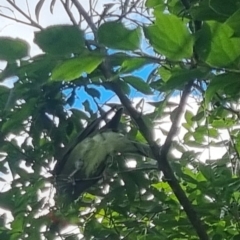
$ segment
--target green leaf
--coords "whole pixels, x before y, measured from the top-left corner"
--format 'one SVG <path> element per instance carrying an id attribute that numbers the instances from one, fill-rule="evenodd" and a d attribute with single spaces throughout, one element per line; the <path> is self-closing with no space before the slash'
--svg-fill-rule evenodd
<path id="1" fill-rule="evenodd" d="M 240 34 L 240 9 L 238 9 L 234 14 L 229 17 L 225 23 L 226 24 L 231 27 L 234 31 L 235 34 L 233 35 L 237 35 L 239 38 Z"/>
<path id="2" fill-rule="evenodd" d="M 136 77 L 132 76 L 128 76 L 123 78 L 125 82 L 126 82 L 142 93 L 147 94 L 152 94 L 152 93 L 151 89 L 147 83 L 143 81 L 143 79 Z"/>
<path id="3" fill-rule="evenodd" d="M 200 171 L 207 180 L 212 181 L 214 177 L 214 174 L 212 169 L 207 165 L 199 164 L 198 168 L 199 168 Z"/>
<path id="4" fill-rule="evenodd" d="M 137 28 L 132 30 L 127 28 L 120 22 L 106 22 L 100 26 L 98 32 L 98 36 L 99 42 L 103 44 L 107 47 L 115 49 L 130 50 L 135 50 L 139 48 L 140 44 L 141 37 L 141 33 L 140 28 Z"/>
<path id="5" fill-rule="evenodd" d="M 51 26 L 47 28 L 35 33 L 35 36 L 34 41 L 44 52 L 56 55 L 64 55 L 74 53 L 78 53 L 82 52 L 84 45 L 84 37 L 83 32 L 79 30 L 79 28 L 75 26 L 65 25 L 58 25 L 56 26 Z"/>
<path id="6" fill-rule="evenodd" d="M 24 57 L 28 56 L 29 52 L 29 45 L 26 41 L 16 38 L 16 39 L 8 37 L 1 37 L 0 40 L 0 60 L 12 61 L 15 60 L 20 59 Z"/>
<path id="7" fill-rule="evenodd" d="M 203 133 L 201 131 L 199 132 L 195 131 L 197 132 L 193 132 L 192 135 L 197 143 L 202 143 L 204 141 L 205 137 Z"/>
<path id="8" fill-rule="evenodd" d="M 205 112 L 203 111 L 199 111 L 196 115 L 192 117 L 192 121 L 199 121 L 203 119 L 205 115 Z"/>
<path id="9" fill-rule="evenodd" d="M 88 53 L 90 54 L 85 54 L 80 56 L 80 57 L 70 59 L 65 61 L 53 69 L 52 73 L 51 80 L 58 81 L 71 81 L 79 77 L 84 73 L 90 73 L 94 71 L 102 61 L 103 59 L 102 55 L 96 54 L 92 54 Z"/>
<path id="10" fill-rule="evenodd" d="M 81 111 L 82 110 L 72 108 L 71 111 L 72 112 L 74 116 L 76 116 L 77 119 L 80 119 L 89 120 L 89 116 L 85 113 L 87 112 Z"/>
<path id="11" fill-rule="evenodd" d="M 182 20 L 173 15 L 165 14 L 159 12 L 155 12 L 156 20 L 155 24 L 148 27 L 144 27 L 144 31 L 145 35 L 149 40 L 152 45 L 157 52 L 164 55 L 168 58 L 172 60 L 180 60 L 184 58 L 191 58 L 193 51 L 193 38 L 188 29 L 186 25 Z"/>
<path id="12" fill-rule="evenodd" d="M 233 36 L 234 32 L 231 27 L 226 24 L 221 24 L 217 22 L 213 21 L 209 21 L 204 24 L 202 28 L 199 32 L 198 38 L 196 44 L 196 50 L 200 58 L 207 63 L 212 66 L 223 67 L 238 67 L 240 63 L 240 54 L 239 50 L 240 42 L 240 38 L 238 38 Z"/>
<path id="13" fill-rule="evenodd" d="M 58 61 L 58 59 L 48 54 L 42 54 L 34 57 L 29 60 L 25 61 L 21 61 L 21 65 L 19 69 L 18 70 L 18 75 L 19 77 L 24 76 L 33 77 L 31 78 L 38 79 L 38 84 L 41 80 L 41 84 L 43 81 L 46 82 L 52 69 L 57 65 Z"/>
<path id="14" fill-rule="evenodd" d="M 186 109 L 185 115 L 185 119 L 188 124 L 188 125 L 192 126 L 193 125 L 192 116 L 193 118 L 193 113 L 191 111 L 187 110 Z"/>
<path id="15" fill-rule="evenodd" d="M 160 67 L 158 70 L 159 75 L 160 75 L 162 80 L 165 82 L 166 82 L 170 79 L 171 75 L 171 70 L 164 67 Z"/>
<path id="16" fill-rule="evenodd" d="M 221 128 L 219 129 L 223 128 L 221 129 L 232 127 L 236 124 L 234 120 L 229 118 L 226 119 L 222 120 L 224 119 L 215 120 L 212 122 L 212 126 L 215 128 Z"/>
<path id="17" fill-rule="evenodd" d="M 173 68 L 173 69 L 166 71 L 168 70 L 163 71 L 165 72 L 164 78 L 165 76 L 166 85 L 165 83 L 164 88 L 165 90 L 180 89 L 184 86 L 184 84 L 190 81 L 196 80 L 200 80 L 207 76 L 209 72 L 209 69 L 205 68 L 185 69 Z M 167 74 L 166 74 L 168 71 L 168 79 L 166 78 Z M 160 73 L 162 74 L 163 70 L 164 69 L 160 68 L 162 69 Z"/>
<path id="18" fill-rule="evenodd" d="M 145 4 L 146 7 L 148 8 L 159 7 L 159 5 L 162 6 L 166 5 L 165 4 L 163 0 L 147 0 Z"/>
<path id="19" fill-rule="evenodd" d="M 125 82 L 121 80 L 116 81 L 118 82 L 119 86 L 120 86 L 122 91 L 127 95 L 131 94 L 130 93 L 130 89 L 129 85 Z"/>
<path id="20" fill-rule="evenodd" d="M 236 240 L 240 239 L 240 234 L 235 235 L 232 239 L 232 240 Z M 215 239 L 217 240 L 217 238 Z M 219 238 L 218 237 L 218 239 L 219 239 Z"/>
<path id="21" fill-rule="evenodd" d="M 189 10 L 194 20 L 205 21 L 210 20 L 214 20 L 219 22 L 223 22 L 226 20 L 227 16 L 225 16 L 215 11 L 211 8 L 209 4 L 209 0 L 204 0 L 200 2 L 197 4 L 191 7 Z"/>
<path id="22" fill-rule="evenodd" d="M 149 60 L 147 60 L 143 58 L 130 58 L 126 60 L 122 63 L 121 69 L 119 70 L 121 74 L 126 73 L 132 73 L 130 72 L 135 71 L 142 67 L 147 65 L 149 62 L 150 64 Z"/>
<path id="23" fill-rule="evenodd" d="M 121 52 L 116 52 L 118 53 L 114 53 L 110 55 L 108 55 L 109 63 L 111 67 L 121 66 L 125 60 L 129 60 L 127 59 L 131 58 L 131 56 L 125 53 Z"/>
<path id="24" fill-rule="evenodd" d="M 240 85 L 239 79 L 240 75 L 235 73 L 224 73 L 226 74 L 221 74 L 216 76 L 213 78 L 212 79 L 205 93 L 205 103 L 208 104 L 216 93 L 219 91 L 224 91 L 225 88 L 230 86 L 233 90 L 239 89 Z"/>
<path id="25" fill-rule="evenodd" d="M 90 104 L 91 103 L 87 100 L 86 100 L 82 103 L 86 112 L 90 112 L 91 114 L 92 110 Z"/>
<path id="26" fill-rule="evenodd" d="M 93 88 L 86 87 L 85 90 L 87 93 L 93 97 L 95 97 L 99 99 L 100 99 L 101 95 L 99 91 L 97 89 Z"/>
<path id="27" fill-rule="evenodd" d="M 5 121 L 2 125 L 1 132 L 5 133 L 9 132 L 13 133 L 13 132 L 17 131 L 22 128 L 22 125 L 24 121 L 28 118 L 35 107 L 36 101 L 36 99 L 32 98 L 26 103 L 22 105 L 20 109 L 15 109 L 15 111 L 11 118 L 7 121 Z"/>
<path id="28" fill-rule="evenodd" d="M 15 99 L 13 90 L 12 90 L 5 86 L 1 85 L 0 86 L 0 108 L 2 109 L 9 110 L 14 106 L 15 102 L 16 99 Z"/>
<path id="29" fill-rule="evenodd" d="M 219 0 L 210 0 L 209 3 L 209 5 L 213 11 L 224 16 L 229 16 L 233 14 L 239 7 L 239 0 L 233 0 L 221 1 L 221 4 L 219 4 Z"/>
<path id="30" fill-rule="evenodd" d="M 121 174 L 121 176 L 123 180 L 125 183 L 125 187 L 126 193 L 130 202 L 133 202 L 136 197 L 137 188 L 135 183 L 134 182 L 132 178 L 135 176 L 130 176 L 130 175 L 126 173 L 122 173 L 124 174 Z"/>

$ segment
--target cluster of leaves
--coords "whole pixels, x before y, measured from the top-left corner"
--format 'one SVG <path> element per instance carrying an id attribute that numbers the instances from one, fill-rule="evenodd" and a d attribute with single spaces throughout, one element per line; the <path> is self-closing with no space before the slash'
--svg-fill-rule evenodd
<path id="1" fill-rule="evenodd" d="M 56 198 L 51 214 L 45 215 L 40 211 L 51 208 L 48 204 L 50 196 L 44 197 L 42 193 L 50 190 L 52 161 L 61 155 L 61 145 L 67 145 L 83 128 L 83 122 L 92 120 L 98 116 L 91 108 L 92 103 L 98 104 L 103 97 L 100 86 L 111 91 L 111 83 L 115 83 L 128 98 L 133 88 L 143 94 L 152 94 L 157 101 L 151 103 L 155 108 L 154 112 L 142 116 L 151 130 L 156 119 L 163 135 L 169 134 L 160 124 L 167 117 L 172 121 L 176 116 L 177 106 L 171 103 L 169 98 L 182 91 L 187 83 L 192 83 L 192 96 L 200 98 L 197 114 L 185 111 L 185 121 L 182 125 L 187 131 L 181 141 L 174 140 L 171 147 L 181 153 L 179 158 L 169 155 L 169 160 L 182 188 L 206 227 L 207 234 L 213 239 L 239 239 L 240 235 L 239 222 L 239 171 L 240 137 L 238 104 L 239 98 L 240 54 L 239 50 L 240 42 L 240 2 L 236 0 L 225 1 L 213 0 L 174 1 L 147 0 L 144 8 L 154 13 L 147 24 L 141 22 L 142 27 L 127 28 L 126 12 L 119 16 L 123 21 L 108 20 L 92 30 L 94 40 L 86 38 L 87 34 L 75 25 L 62 25 L 52 26 L 35 32 L 34 41 L 42 50 L 43 54 L 28 58 L 29 44 L 24 40 L 0 37 L 0 59 L 6 61 L 7 65 L 0 75 L 2 81 L 10 77 L 18 78 L 12 89 L 1 84 L 0 89 L 0 149 L 1 155 L 0 172 L 12 177 L 9 189 L 1 193 L 0 207 L 9 210 L 13 217 L 9 227 L 2 221 L 0 228 L 0 239 L 12 239 L 53 239 L 65 223 L 77 225 L 86 239 L 198 239 L 195 230 L 191 225 L 187 216 L 166 180 L 160 178 L 157 162 L 154 166 L 149 159 L 135 158 L 136 168 L 128 168 L 127 160 L 122 156 L 117 156 L 107 173 L 108 177 L 81 197 L 79 202 L 63 208 Z M 226 147 L 226 153 L 221 159 L 201 163 L 196 149 L 207 149 L 211 147 Z M 125 114 L 122 127 L 130 126 L 129 137 L 143 142 L 143 137 L 134 123 Z M 135 75 L 134 72 L 149 64 L 153 67 L 147 79 Z M 141 48 L 142 39 L 151 47 L 153 54 L 146 53 Z M 78 97 L 79 88 L 84 88 L 84 94 L 90 96 L 91 102 Z M 79 239 L 76 235 L 70 233 L 60 236 L 64 239 Z M 77 99 L 84 107 L 84 111 L 72 107 Z M 228 140 L 222 141 L 220 137 L 223 130 L 229 134 Z M 37 17 L 44 1 L 39 1 L 36 9 Z M 61 223 L 54 227 L 48 228 L 52 222 Z M 129 13 L 138 7 L 129 5 Z M 16 141 L 16 136 L 25 139 L 20 143 Z M 50 7 L 54 7 L 54 0 Z"/>

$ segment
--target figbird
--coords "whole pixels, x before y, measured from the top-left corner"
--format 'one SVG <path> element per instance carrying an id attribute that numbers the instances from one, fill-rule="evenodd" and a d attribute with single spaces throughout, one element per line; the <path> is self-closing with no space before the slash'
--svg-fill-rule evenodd
<path id="1" fill-rule="evenodd" d="M 127 154 L 138 154 L 146 157 L 150 157 L 150 149 L 148 145 L 130 140 L 127 136 L 119 131 L 119 125 L 123 110 L 123 108 L 118 109 L 113 117 L 108 122 L 107 117 L 116 110 L 113 108 L 100 117 L 96 119 L 87 126 L 69 146 L 65 148 L 61 158 L 56 164 L 54 168 L 53 173 L 56 179 L 56 185 L 57 193 L 67 195 L 68 199 L 75 200 L 84 192 L 100 180 L 104 171 L 107 166 L 108 160 L 109 158 L 114 159 L 114 155 L 118 153 Z M 104 120 L 107 122 L 104 127 L 100 127 L 100 123 Z"/>

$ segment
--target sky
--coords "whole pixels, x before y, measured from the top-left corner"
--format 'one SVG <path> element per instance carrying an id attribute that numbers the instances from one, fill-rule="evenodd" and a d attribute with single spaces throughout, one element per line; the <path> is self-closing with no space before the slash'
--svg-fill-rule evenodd
<path id="1" fill-rule="evenodd" d="M 0 16 L 0 37 L 5 36 L 9 36 L 23 39 L 30 44 L 30 56 L 34 56 L 41 53 L 41 50 L 33 43 L 34 31 L 38 31 L 38 29 L 9 20 Z M 39 16 L 39 24 L 45 27 L 56 24 L 71 24 L 71 23 L 62 6 L 59 1 L 57 1 L 52 15 L 49 9 L 50 3 L 52 1 L 46 1 L 43 6 Z M 199 160 L 204 161 L 210 157 L 212 159 L 216 159 L 221 158 L 226 151 L 223 147 L 221 148 L 212 147 L 210 148 L 199 149 L 193 148 L 191 149 L 200 153 Z M 150 101 L 159 100 L 159 96 L 146 96 L 139 93 L 136 90 L 132 89 L 130 97 L 134 104 L 137 104 L 143 98 L 145 102 Z M 100 101 L 102 104 L 107 101 L 115 102 L 119 101 L 114 94 L 109 91 L 99 88 L 102 94 Z M 153 65 L 149 65 L 135 72 L 134 75 L 146 79 L 148 75 L 153 69 Z M 198 102 L 195 96 L 191 96 L 188 101 L 187 109 L 196 114 L 198 107 Z M 15 15 L 7 8 L 9 5 L 5 0 L 1 0 L 0 7 L 0 14 L 5 14 L 12 17 Z M 155 137 L 161 145 L 164 143 L 165 137 L 157 126 L 155 132 Z M 117 2 L 113 0 L 108 1 L 106 0 L 99 0 L 96 9 L 100 14 L 103 10 L 103 4 Z M 34 9 L 38 1 L 34 0 L 29 0 L 29 6 L 30 12 L 34 19 Z M 170 118 L 164 118 L 161 123 L 161 127 L 167 130 L 170 128 Z M 26 12 L 28 11 L 26 1 L 20 0 L 16 0 L 17 5 Z M 185 129 L 181 127 L 175 139 L 181 141 L 186 131 Z M 87 99 L 92 100 L 80 89 L 77 95 L 81 95 L 81 102 Z M 150 105 L 146 103 L 143 110 L 145 113 L 154 110 Z M 177 95 L 169 99 L 173 102 L 178 103 L 181 96 Z M 24 21 L 27 21 L 20 13 L 15 12 L 16 17 Z M 79 100 L 72 107 L 84 108 Z M 222 131 L 221 138 L 224 139 L 228 138 L 227 132 Z M 84 0 L 84 6 L 87 10 L 89 1 Z M 6 83 L 12 87 L 13 80 L 11 79 Z M 4 68 L 5 64 L 4 62 L 0 62 L 0 69 Z M 179 152 L 175 151 L 173 155 L 180 156 Z M 93 103 L 92 108 L 96 107 Z M 1 183 L 0 188 L 1 190 Z"/>

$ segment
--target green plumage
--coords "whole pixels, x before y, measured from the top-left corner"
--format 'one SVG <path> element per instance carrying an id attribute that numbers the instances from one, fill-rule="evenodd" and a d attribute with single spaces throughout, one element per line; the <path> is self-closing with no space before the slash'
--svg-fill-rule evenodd
<path id="1" fill-rule="evenodd" d="M 108 116 L 114 110 L 112 109 L 103 116 L 95 120 L 86 127 L 79 135 L 74 142 L 70 144 L 70 146 L 66 148 L 61 159 L 58 160 L 53 172 L 56 177 L 56 187 L 59 194 L 67 195 L 70 199 L 74 200 L 78 198 L 80 194 L 93 185 L 100 179 L 105 168 L 109 157 L 113 158 L 116 153 L 122 153 L 139 154 L 145 156 L 150 156 L 150 150 L 148 145 L 131 141 L 124 135 L 118 131 L 118 127 L 122 113 L 122 108 L 117 111 L 112 119 L 103 127 L 99 129 L 100 122 Z"/>

